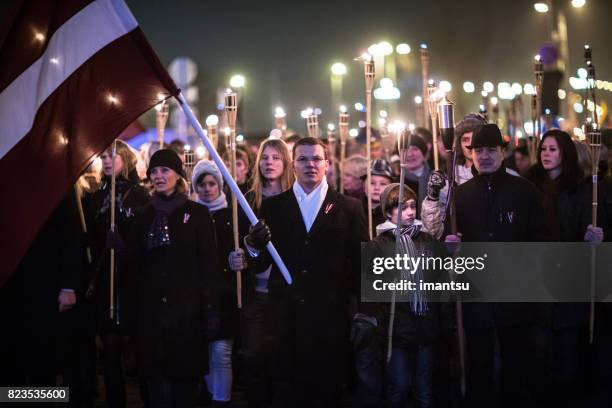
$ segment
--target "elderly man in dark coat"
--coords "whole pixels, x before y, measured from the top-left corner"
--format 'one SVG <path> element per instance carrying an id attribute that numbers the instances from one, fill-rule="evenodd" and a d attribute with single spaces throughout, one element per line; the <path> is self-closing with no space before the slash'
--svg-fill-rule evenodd
<path id="1" fill-rule="evenodd" d="M 545 241 L 547 237 L 544 213 L 539 194 L 534 185 L 522 178 L 508 174 L 502 164 L 504 143 L 499 128 L 494 124 L 486 124 L 474 133 L 470 148 L 473 152 L 474 168 L 474 177 L 457 188 L 456 199 L 457 235 L 447 235 L 446 242 L 455 242 L 462 240 L 468 242 L 518 242 Z M 505 404 L 521 405 L 525 378 L 528 368 L 527 353 L 529 349 L 528 329 L 531 322 L 532 310 L 526 303 L 466 303 L 463 308 L 467 343 L 467 396 L 469 407 L 494 406 L 495 343 L 499 344 L 502 366 L 502 393 Z"/>

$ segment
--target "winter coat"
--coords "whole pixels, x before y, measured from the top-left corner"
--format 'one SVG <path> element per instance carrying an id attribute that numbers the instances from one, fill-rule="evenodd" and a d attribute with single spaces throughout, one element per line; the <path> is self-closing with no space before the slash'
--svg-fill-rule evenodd
<path id="1" fill-rule="evenodd" d="M 169 378 L 194 378 L 208 372 L 207 322 L 214 322 L 215 290 L 213 286 L 217 265 L 217 252 L 214 226 L 207 207 L 188 200 L 183 205 L 174 210 L 168 218 L 170 244 L 148 250 L 147 241 L 156 212 L 151 203 L 137 213 L 129 238 L 130 262 L 136 277 L 137 321 L 136 336 L 140 370 L 145 377 L 158 376 Z"/>
<path id="2" fill-rule="evenodd" d="M 119 319 L 109 319 L 110 267 L 110 251 L 106 247 L 107 232 L 110 228 L 110 199 L 111 185 L 110 178 L 105 178 L 101 188 L 93 193 L 84 196 L 83 203 L 92 257 L 87 284 L 90 290 L 91 300 L 95 303 L 96 319 L 99 332 L 118 331 L 125 333 L 133 331 L 134 299 L 127 294 L 132 292 L 133 277 L 126 265 L 125 253 L 116 251 L 115 256 L 116 261 L 114 287 L 116 311 Z M 149 200 L 149 193 L 136 182 L 118 176 L 116 184 L 116 224 L 119 235 L 125 238 L 137 210 L 147 204 Z"/>
<path id="3" fill-rule="evenodd" d="M 545 217 L 540 195 L 534 185 L 525 179 L 508 174 L 503 166 L 492 174 L 479 175 L 473 167 L 475 177 L 456 188 L 455 206 L 458 232 L 462 233 L 462 240 L 466 242 L 530 242 L 547 240 L 547 231 L 544 222 Z M 486 328 L 530 325 L 533 307 L 526 303 L 464 303 L 463 307 L 465 328 Z"/>
<path id="4" fill-rule="evenodd" d="M 412 312 L 410 302 L 396 302 L 392 343 L 394 348 L 407 348 L 422 345 L 432 344 L 436 339 L 441 329 L 443 316 L 449 315 L 447 306 L 437 302 L 428 302 L 428 312 L 423 316 L 417 316 Z M 396 239 L 392 231 L 386 231 L 367 244 L 364 249 L 364 262 L 367 266 L 372 264 L 372 257 L 395 257 L 394 243 Z M 362 303 L 361 312 L 377 318 L 379 328 L 378 332 L 387 337 L 390 311 L 390 303 Z M 441 252 L 437 240 L 422 230 L 413 239 L 418 254 L 426 251 L 432 256 L 439 256 Z M 424 282 L 437 282 L 447 279 L 443 271 L 424 271 Z"/>
<path id="5" fill-rule="evenodd" d="M 234 246 L 232 220 L 232 209 L 228 207 L 215 211 L 212 215 L 212 220 L 215 228 L 217 244 L 217 281 L 215 285 L 217 292 L 218 308 L 220 323 L 219 331 L 212 340 L 221 339 L 233 339 L 238 335 L 239 329 L 239 311 L 237 303 L 236 283 L 237 279 L 237 273 L 231 270 L 229 266 L 228 259 L 229 253 L 234 250 Z M 248 225 L 246 217 L 239 217 L 239 241 L 242 246 L 242 239 L 248 232 Z M 242 271 L 243 276 L 248 272 Z"/>
<path id="6" fill-rule="evenodd" d="M 343 357 L 347 349 L 349 320 L 349 296 L 356 288 L 360 271 L 360 244 L 368 240 L 366 221 L 359 201 L 336 192 L 330 187 L 310 231 L 306 231 L 299 206 L 292 189 L 263 201 L 261 213 L 272 233 L 272 241 L 292 276 L 294 284 L 288 285 L 265 250 L 256 259 L 255 273 L 261 272 L 273 263 L 268 285 L 267 333 L 275 339 L 273 375 L 286 379 L 295 376 L 334 383 L 340 381 L 339 374 L 344 367 Z"/>
<path id="7" fill-rule="evenodd" d="M 528 173 L 526 177 L 533 182 L 542 194 L 542 203 L 545 210 L 547 227 L 550 234 L 550 241 L 559 242 L 583 242 L 587 226 L 591 220 L 591 185 L 584 180 L 572 188 L 564 188 L 560 186 L 559 179 L 552 181 L 546 175 L 537 178 L 533 167 Z M 555 329 L 559 329 L 586 325 L 588 320 L 588 305 L 584 303 L 576 303 L 560 302 L 558 303 L 538 303 L 537 307 L 536 324 Z M 584 270 L 586 276 L 587 269 L 581 259 L 573 258 L 574 263 L 567 265 L 558 265 L 564 269 L 558 272 L 564 275 L 569 275 L 575 270 Z"/>
<path id="8" fill-rule="evenodd" d="M 382 208 L 380 204 L 377 206 L 372 208 L 372 236 L 376 236 L 376 227 L 380 224 L 386 222 L 386 216 L 382 212 Z M 364 215 L 367 223 L 367 211 L 368 205 L 367 200 L 367 196 L 362 197 L 362 206 L 364 210 Z"/>

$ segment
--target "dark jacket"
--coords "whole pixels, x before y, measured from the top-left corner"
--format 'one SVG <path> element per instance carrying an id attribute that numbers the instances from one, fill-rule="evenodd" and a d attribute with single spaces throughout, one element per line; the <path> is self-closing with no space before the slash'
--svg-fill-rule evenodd
<path id="1" fill-rule="evenodd" d="M 217 296 L 220 325 L 219 330 L 215 337 L 210 340 L 223 339 L 233 339 L 238 335 L 239 327 L 239 311 L 237 303 L 237 273 L 232 271 L 229 266 L 228 259 L 229 253 L 234 250 L 234 246 L 232 220 L 232 209 L 228 207 L 215 211 L 212 215 L 212 220 L 215 228 L 217 244 L 217 270 L 215 287 L 217 288 Z M 242 247 L 242 239 L 248 231 L 248 221 L 245 216 L 239 217 L 239 241 Z M 246 271 L 242 271 L 243 282 Z"/>
<path id="2" fill-rule="evenodd" d="M 466 242 L 530 242 L 547 240 L 547 231 L 544 222 L 544 213 L 539 192 L 532 183 L 520 177 L 508 174 L 502 165 L 495 173 L 480 176 L 473 167 L 474 178 L 457 187 L 455 205 L 458 232 L 462 233 L 462 240 Z M 527 325 L 531 323 L 532 307 L 525 303 L 464 303 L 463 307 L 465 328 L 486 328 Z"/>
<path id="3" fill-rule="evenodd" d="M 288 286 L 275 264 L 272 269 L 268 286 L 267 330 L 277 341 L 275 361 L 280 364 L 272 369 L 286 376 L 297 372 L 308 378 L 328 379 L 333 383 L 340 381 L 338 375 L 343 366 L 342 358 L 348 340 L 349 308 L 349 295 L 356 290 L 360 269 L 360 243 L 368 240 L 367 228 L 360 202 L 355 199 L 345 196 L 329 188 L 323 203 L 310 231 L 306 231 L 298 203 L 292 189 L 263 201 L 261 215 L 266 221 L 272 233 L 272 241 L 292 276 L 293 284 Z M 272 262 L 266 250 L 256 260 L 255 272 L 262 272 Z"/>
<path id="4" fill-rule="evenodd" d="M 110 228 L 110 193 L 111 187 L 110 178 L 105 178 L 101 188 L 95 192 L 84 196 L 83 203 L 92 257 L 87 284 L 90 288 L 92 299 L 95 303 L 97 328 L 100 332 L 115 331 L 126 333 L 133 329 L 133 322 L 129 322 L 133 315 L 134 299 L 128 296 L 133 277 L 126 266 L 125 253 L 115 253 L 116 258 L 114 287 L 115 299 L 119 319 L 109 319 L 110 267 L 110 251 L 106 247 L 107 232 Z M 119 235 L 125 237 L 137 210 L 147 204 L 149 200 L 148 191 L 135 182 L 118 176 L 116 186 L 116 224 Z"/>
<path id="5" fill-rule="evenodd" d="M 187 201 L 168 217 L 170 245 L 147 250 L 147 240 L 155 215 L 155 208 L 150 204 L 140 210 L 135 219 L 129 242 L 131 266 L 136 274 L 137 318 L 136 337 L 140 368 L 144 376 L 160 376 L 174 378 L 194 378 L 208 371 L 208 352 L 206 332 L 208 317 L 216 303 L 214 298 L 215 290 L 213 286 L 217 265 L 217 253 L 214 227 L 208 209 L 198 203 Z"/>
<path id="6" fill-rule="evenodd" d="M 404 300 L 396 302 L 393 332 L 393 348 L 407 348 L 422 345 L 432 344 L 439 335 L 442 325 L 443 314 L 449 315 L 447 306 L 437 302 L 428 302 L 428 312 L 423 316 L 417 316 L 412 312 L 410 302 Z M 369 242 L 364 249 L 364 265 L 372 265 L 371 257 L 395 257 L 395 237 L 390 230 L 377 236 L 374 240 Z M 377 318 L 379 330 L 387 339 L 390 311 L 390 303 L 363 303 L 362 311 Z M 417 253 L 426 253 L 430 256 L 437 256 L 441 254 L 437 241 L 430 235 L 421 231 L 413 239 Z M 423 271 L 425 282 L 437 282 L 445 279 L 444 271 Z"/>
<path id="7" fill-rule="evenodd" d="M 376 236 L 376 227 L 380 224 L 386 222 L 386 216 L 382 212 L 382 208 L 380 204 L 372 209 L 372 237 Z M 367 207 L 368 209 L 367 200 L 367 196 L 362 197 L 362 206 L 364 210 L 364 215 L 367 224 Z"/>
<path id="8" fill-rule="evenodd" d="M 559 242 L 583 242 L 587 226 L 591 221 L 591 186 L 586 179 L 574 186 L 562 186 L 558 180 L 551 180 L 537 164 L 528 173 L 526 177 L 533 182 L 542 194 L 542 203 L 545 210 L 547 227 L 550 234 L 550 241 Z M 584 303 L 579 303 L 557 302 L 559 303 L 539 303 L 537 307 L 536 324 L 557 329 L 586 325 L 588 320 L 588 305 Z M 583 261 L 578 257 L 573 257 L 574 263 L 566 265 L 558 265 L 559 273 L 565 276 L 571 276 L 575 270 L 586 270 Z M 552 253 L 550 262 L 554 262 L 556 254 Z M 538 174 L 538 167 L 543 174 Z M 585 272 L 582 276 L 587 276 Z"/>

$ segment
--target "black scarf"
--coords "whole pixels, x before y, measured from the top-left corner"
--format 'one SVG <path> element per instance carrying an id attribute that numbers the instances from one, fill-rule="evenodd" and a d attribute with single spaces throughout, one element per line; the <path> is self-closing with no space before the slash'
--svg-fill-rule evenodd
<path id="1" fill-rule="evenodd" d="M 169 196 L 159 194 L 155 194 L 152 196 L 151 203 L 155 210 L 155 216 L 149 230 L 147 245 L 147 249 L 151 250 L 159 247 L 171 245 L 170 233 L 168 223 L 169 216 L 178 208 L 184 205 L 188 198 L 185 194 L 175 192 Z"/>

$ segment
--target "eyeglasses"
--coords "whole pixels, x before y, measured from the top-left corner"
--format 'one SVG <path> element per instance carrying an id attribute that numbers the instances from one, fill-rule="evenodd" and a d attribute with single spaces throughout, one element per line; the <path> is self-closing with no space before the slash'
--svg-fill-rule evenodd
<path id="1" fill-rule="evenodd" d="M 327 160 L 318 156 L 311 157 L 299 156 L 295 161 L 301 165 L 305 165 L 310 162 L 312 162 L 317 166 L 321 164 L 323 162 Z"/>

